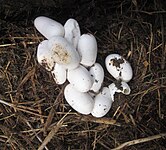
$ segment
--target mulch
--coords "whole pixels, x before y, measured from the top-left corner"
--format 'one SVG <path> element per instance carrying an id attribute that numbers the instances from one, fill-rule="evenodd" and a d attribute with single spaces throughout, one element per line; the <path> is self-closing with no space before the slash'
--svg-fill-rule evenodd
<path id="1" fill-rule="evenodd" d="M 166 2 L 163 0 L 149 0 L 143 1 L 131 0 L 115 0 L 111 1 L 103 0 L 75 0 L 71 1 L 63 0 L 36 0 L 32 1 L 22 0 L 5 0 L 1 2 L 0 15 L 0 149 L 5 150 L 40 150 L 44 149 L 49 150 L 108 150 L 112 149 L 137 150 L 166 150 L 166 106 L 165 102 L 166 94 Z M 67 19 L 72 18 L 76 19 L 80 26 L 82 33 L 91 33 L 96 37 L 98 44 L 98 54 L 97 61 L 103 66 L 105 73 L 105 77 L 103 86 L 107 86 L 114 81 L 104 66 L 104 60 L 106 56 L 112 53 L 118 53 L 128 60 L 131 64 L 134 74 L 133 78 L 129 83 L 132 91 L 130 95 L 115 94 L 115 101 L 107 115 L 102 118 L 95 118 L 90 115 L 82 115 L 73 110 L 67 103 L 64 98 L 63 92 L 65 85 L 56 85 L 51 74 L 38 64 L 36 57 L 36 50 L 37 46 L 44 38 L 34 27 L 33 22 L 36 17 L 42 15 L 52 18 L 64 24 Z"/>

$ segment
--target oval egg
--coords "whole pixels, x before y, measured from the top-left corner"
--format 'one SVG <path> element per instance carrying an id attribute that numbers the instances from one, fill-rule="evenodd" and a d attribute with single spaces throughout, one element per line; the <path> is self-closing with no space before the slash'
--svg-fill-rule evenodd
<path id="1" fill-rule="evenodd" d="M 90 90 L 95 91 L 93 92 L 98 92 L 100 89 L 104 79 L 104 71 L 102 67 L 99 63 L 95 63 L 90 69 L 89 71 L 91 75 L 93 80 L 93 84 Z"/>
<path id="2" fill-rule="evenodd" d="M 55 63 L 52 56 L 52 53 L 48 47 L 48 40 L 45 40 L 43 41 L 38 45 L 37 50 L 37 59 L 40 65 L 42 65 L 46 70 L 51 71 L 54 67 Z"/>
<path id="3" fill-rule="evenodd" d="M 109 111 L 112 105 L 112 101 L 113 102 L 111 98 L 109 88 L 105 87 L 104 86 L 102 90 L 99 94 L 98 93 L 94 99 L 94 105 L 93 109 L 91 113 L 93 116 L 98 118 L 101 117 L 105 116 Z"/>
<path id="4" fill-rule="evenodd" d="M 61 84 L 65 83 L 66 79 L 66 69 L 61 65 L 57 63 L 56 63 L 53 70 L 51 72 L 56 83 L 57 84 Z"/>
<path id="5" fill-rule="evenodd" d="M 90 114 L 93 108 L 94 104 L 94 102 L 91 96 L 87 93 L 80 92 L 73 87 L 73 85 L 69 84 L 65 87 L 64 94 L 66 100 L 73 109 L 82 114 L 86 114 L 84 115 Z"/>
<path id="6" fill-rule="evenodd" d="M 54 20 L 47 17 L 41 16 L 39 17 L 38 17 L 34 20 L 34 24 L 37 30 L 44 36 L 48 39 L 49 39 L 54 36 L 64 36 L 65 31 L 63 26 L 59 22 L 55 21 Z"/>
<path id="7" fill-rule="evenodd" d="M 56 63 L 58 63 L 64 66 L 64 68 L 69 69 L 74 69 L 78 67 L 80 62 L 80 58 L 78 53 L 74 47 L 64 38 L 59 36 L 56 36 L 52 37 L 52 38 L 48 40 L 48 48 L 52 51 L 53 55 L 54 56 L 52 56 Z"/>
<path id="8" fill-rule="evenodd" d="M 85 34 L 81 35 L 81 36 L 78 42 L 78 51 L 80 55 L 81 59 L 81 62 L 79 62 L 83 65 L 89 67 L 87 66 L 91 66 L 95 63 L 97 55 L 97 42 L 95 38 L 92 34 Z"/>
<path id="9" fill-rule="evenodd" d="M 81 92 L 85 92 L 89 91 L 92 86 L 93 82 L 92 83 L 92 78 L 88 70 L 84 67 L 80 65 L 80 66 L 75 69 L 71 70 L 68 70 L 67 77 L 68 81 L 79 91 Z"/>
<path id="10" fill-rule="evenodd" d="M 64 26 L 65 32 L 65 36 L 64 36 L 67 41 L 71 43 L 75 48 L 77 48 L 78 42 L 79 39 L 81 34 L 80 32 L 80 28 L 78 22 L 74 19 L 70 18 L 72 19 L 68 19 L 65 24 Z"/>
<path id="11" fill-rule="evenodd" d="M 128 82 L 132 79 L 133 73 L 130 63 L 123 58 L 123 57 L 118 54 L 111 54 L 107 56 L 105 60 L 105 64 L 108 71 L 115 79 L 125 81 L 123 82 Z"/>

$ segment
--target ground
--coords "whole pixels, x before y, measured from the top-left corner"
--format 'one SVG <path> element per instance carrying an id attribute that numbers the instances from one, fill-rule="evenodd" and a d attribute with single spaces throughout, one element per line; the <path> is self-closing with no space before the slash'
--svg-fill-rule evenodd
<path id="1" fill-rule="evenodd" d="M 161 0 L 143 0 L 139 1 L 135 0 L 115 0 L 111 1 L 103 0 L 82 0 L 78 1 L 56 0 L 36 0 L 32 1 L 24 0 L 6 0 L 1 1 L 0 18 L 0 149 L 25 150 L 37 149 L 58 150 L 104 150 L 108 149 L 145 150 L 166 150 L 165 140 L 166 134 L 166 106 L 165 102 L 166 92 L 166 66 L 165 62 L 166 56 L 166 2 Z M 36 47 L 45 38 L 34 28 L 33 21 L 39 15 L 43 15 L 54 19 L 64 24 L 67 19 L 72 18 L 76 19 L 79 23 L 82 33 L 91 33 L 96 37 L 98 45 L 98 54 L 97 61 L 104 67 L 105 75 L 103 86 L 107 86 L 114 81 L 113 77 L 107 72 L 104 66 L 104 59 L 109 54 L 118 53 L 128 60 L 131 64 L 134 74 L 133 78 L 129 83 L 132 91 L 130 95 L 116 94 L 114 103 L 110 111 L 105 117 L 97 119 L 89 115 L 82 115 L 73 110 L 67 103 L 64 98 L 63 91 L 65 85 L 56 85 L 50 73 L 46 71 L 43 67 L 39 65 L 36 59 Z"/>

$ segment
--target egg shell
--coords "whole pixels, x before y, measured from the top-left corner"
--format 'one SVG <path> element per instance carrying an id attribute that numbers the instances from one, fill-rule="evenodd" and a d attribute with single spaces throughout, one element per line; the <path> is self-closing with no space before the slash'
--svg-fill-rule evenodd
<path id="1" fill-rule="evenodd" d="M 58 22 L 53 20 L 54 19 L 47 18 L 49 17 L 39 16 L 41 17 L 37 17 L 34 21 L 34 24 L 36 28 L 42 35 L 48 39 L 49 39 L 54 36 L 64 36 L 65 31 L 63 25 Z"/>
<path id="2" fill-rule="evenodd" d="M 125 81 L 123 82 L 128 82 L 132 79 L 133 73 L 130 63 L 123 58 L 123 57 L 118 54 L 111 54 L 107 56 L 105 60 L 105 64 L 108 71 L 115 79 Z"/>
<path id="3" fill-rule="evenodd" d="M 94 104 L 94 102 L 91 96 L 87 93 L 80 92 L 73 87 L 73 85 L 69 84 L 65 87 L 64 91 L 64 95 L 66 100 L 73 109 L 82 114 L 86 114 L 84 115 L 90 114 L 93 108 Z"/>
<path id="4" fill-rule="evenodd" d="M 92 86 L 93 82 L 91 81 L 93 81 L 91 76 L 89 72 L 85 67 L 80 65 L 78 68 L 72 70 L 68 70 L 67 77 L 68 80 L 77 90 L 81 92 L 85 92 L 89 91 Z"/>
<path id="5" fill-rule="evenodd" d="M 57 63 L 56 63 L 54 67 L 53 71 L 51 71 L 51 72 L 56 83 L 57 84 L 61 84 L 65 83 L 67 77 L 66 73 L 66 69 L 61 65 Z"/>
<path id="6" fill-rule="evenodd" d="M 104 86 L 102 90 L 99 94 L 98 93 L 94 99 L 95 103 L 94 101 L 94 105 L 93 109 L 91 113 L 93 116 L 98 118 L 101 117 L 105 116 L 109 111 L 112 105 L 112 102 L 114 101 L 111 100 L 109 88 L 105 87 Z"/>
<path id="7" fill-rule="evenodd" d="M 65 36 L 64 36 L 67 40 L 69 42 L 76 48 L 77 48 L 78 42 L 79 39 L 81 35 L 80 30 L 80 28 L 78 22 L 74 19 L 71 18 L 67 20 L 64 26 L 65 32 Z"/>
<path id="8" fill-rule="evenodd" d="M 107 87 L 109 88 L 112 100 L 113 102 L 114 100 L 114 95 L 117 91 L 117 93 L 122 93 L 126 95 L 129 95 L 131 91 L 130 87 L 129 86 L 126 82 L 121 81 L 118 85 L 118 86 L 114 83 L 111 84 Z"/>
<path id="9" fill-rule="evenodd" d="M 90 69 L 89 71 L 93 79 L 93 84 L 90 90 L 95 91 L 93 92 L 98 92 L 101 87 L 102 84 L 104 79 L 104 72 L 103 68 L 99 63 L 95 63 Z"/>
<path id="10" fill-rule="evenodd" d="M 116 83 L 112 83 L 107 87 L 109 88 L 112 101 L 114 101 L 114 96 L 118 89 L 115 84 Z"/>
<path id="11" fill-rule="evenodd" d="M 118 87 L 116 92 L 126 94 L 124 95 L 129 95 L 131 91 L 131 90 L 128 84 L 127 83 L 122 81 L 119 88 Z"/>
<path id="12" fill-rule="evenodd" d="M 59 36 L 56 36 L 52 37 L 52 38 L 48 40 L 48 46 L 52 52 L 53 54 L 53 56 L 52 56 L 56 63 L 58 63 L 62 65 L 67 69 L 74 69 L 78 67 L 80 62 L 80 57 L 78 53 L 74 47 L 64 38 Z"/>
<path id="13" fill-rule="evenodd" d="M 96 62 L 97 52 L 97 42 L 95 38 L 92 34 L 85 34 L 81 35 L 81 36 L 78 42 L 78 49 L 77 49 L 81 57 L 81 62 L 79 62 L 83 65 L 89 67 L 87 66 L 91 66 Z"/>
<path id="14" fill-rule="evenodd" d="M 53 68 L 55 64 L 54 59 L 53 61 L 52 53 L 48 47 L 48 40 L 45 40 L 43 41 L 38 45 L 37 50 L 37 59 L 40 65 L 42 65 L 46 70 L 51 71 Z"/>

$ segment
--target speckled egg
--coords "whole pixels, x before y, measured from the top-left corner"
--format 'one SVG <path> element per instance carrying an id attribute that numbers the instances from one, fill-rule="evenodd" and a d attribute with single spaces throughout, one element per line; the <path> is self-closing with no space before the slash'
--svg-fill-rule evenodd
<path id="1" fill-rule="evenodd" d="M 94 101 L 94 105 L 93 109 L 91 113 L 94 117 L 102 117 L 106 115 L 110 109 L 112 105 L 112 102 L 114 101 L 112 101 L 109 88 L 105 87 L 103 87 L 102 91 L 98 94 L 95 96 Z"/>
<path id="2" fill-rule="evenodd" d="M 99 63 L 95 63 L 90 69 L 89 71 L 91 75 L 93 80 L 93 84 L 90 90 L 95 91 L 93 92 L 98 92 L 100 89 L 104 79 L 104 72 L 103 68 Z"/>
<path id="3" fill-rule="evenodd" d="M 63 65 L 64 68 L 69 69 L 74 69 L 78 67 L 80 62 L 80 57 L 78 53 L 72 44 L 71 44 L 64 38 L 59 36 L 55 36 L 51 38 L 48 41 L 48 47 L 52 52 L 53 55 L 52 56 L 56 63 Z"/>
<path id="4" fill-rule="evenodd" d="M 72 84 L 68 84 L 65 88 L 64 91 L 64 95 L 66 100 L 71 107 L 78 112 L 82 114 L 86 114 L 84 115 L 90 114 L 92 110 L 94 105 L 94 101 L 91 96 L 87 93 L 81 92 L 76 89 L 75 88 Z"/>
<path id="5" fill-rule="evenodd" d="M 48 47 L 48 40 L 45 40 L 43 41 L 38 45 L 37 50 L 37 59 L 40 65 L 42 65 L 45 69 L 49 71 L 53 70 L 55 63 L 55 62 L 52 56 L 52 53 Z"/>
<path id="6" fill-rule="evenodd" d="M 128 82 L 132 79 L 133 73 L 130 63 L 123 58 L 123 57 L 118 54 L 111 54 L 107 56 L 105 60 L 105 64 L 108 71 L 115 79 L 125 81 L 123 82 Z"/>
<path id="7" fill-rule="evenodd" d="M 56 83 L 57 84 L 61 84 L 65 83 L 67 77 L 65 76 L 67 76 L 66 69 L 61 65 L 57 63 L 56 63 L 53 70 L 51 72 Z"/>

